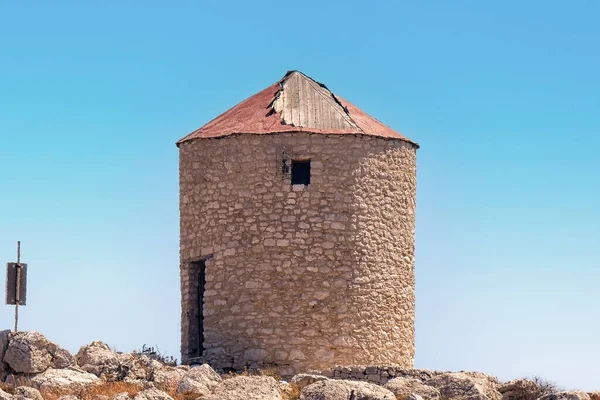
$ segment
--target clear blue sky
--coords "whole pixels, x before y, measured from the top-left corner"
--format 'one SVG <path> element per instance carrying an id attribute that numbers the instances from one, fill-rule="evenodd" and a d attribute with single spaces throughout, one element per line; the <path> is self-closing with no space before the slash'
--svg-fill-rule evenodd
<path id="1" fill-rule="evenodd" d="M 485 371 L 504 379 L 535 374 L 548 378 L 567 388 L 600 389 L 600 291 L 600 159 L 598 154 L 600 143 L 600 3 L 593 1 L 304 1 L 300 2 L 154 1 L 0 1 L 0 262 L 14 261 L 16 240 L 23 241 L 23 260 L 30 264 L 28 305 L 21 312 L 22 329 L 36 329 L 73 351 L 97 338 L 128 352 L 145 344 L 157 345 L 164 354 L 179 356 L 178 159 L 175 141 L 241 100 L 278 80 L 289 69 L 299 69 L 420 144 L 418 161 L 416 366 L 420 368 Z M 12 306 L 0 306 L 0 321 L 5 328 L 12 327 Z"/>

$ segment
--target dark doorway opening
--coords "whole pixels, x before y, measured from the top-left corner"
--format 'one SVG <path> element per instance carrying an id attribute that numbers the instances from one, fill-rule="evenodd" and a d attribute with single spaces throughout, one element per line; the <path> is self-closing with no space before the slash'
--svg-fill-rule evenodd
<path id="1" fill-rule="evenodd" d="M 310 185 L 310 179 L 311 167 L 310 160 L 292 160 L 291 181 L 292 185 L 299 184 Z"/>
<path id="2" fill-rule="evenodd" d="M 196 262 L 193 263 L 193 270 L 195 270 L 197 274 L 197 324 L 198 330 L 197 357 L 202 357 L 204 349 L 204 318 L 203 314 L 204 304 L 204 296 L 206 280 L 206 264 L 204 260 Z"/>

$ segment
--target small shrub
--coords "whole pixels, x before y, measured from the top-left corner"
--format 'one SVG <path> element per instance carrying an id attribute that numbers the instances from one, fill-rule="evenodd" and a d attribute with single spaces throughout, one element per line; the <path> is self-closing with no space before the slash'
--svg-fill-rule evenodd
<path id="1" fill-rule="evenodd" d="M 501 391 L 503 398 L 510 400 L 537 400 L 539 397 L 559 391 L 559 390 L 553 382 L 544 379 L 537 376 L 530 378 L 517 380 L 514 384 Z"/>
<path id="2" fill-rule="evenodd" d="M 151 359 L 159 362 L 165 365 L 170 366 L 177 366 L 177 359 L 171 356 L 166 356 L 161 354 L 157 346 L 156 349 L 153 347 L 148 347 L 144 344 L 142 347 L 141 351 L 135 351 L 131 353 L 136 356 L 136 354 L 148 356 Z"/>
<path id="3" fill-rule="evenodd" d="M 547 394 L 551 394 L 560 391 L 560 390 L 555 383 L 537 376 L 534 376 L 532 380 L 537 387 L 538 391 L 536 399 Z"/>

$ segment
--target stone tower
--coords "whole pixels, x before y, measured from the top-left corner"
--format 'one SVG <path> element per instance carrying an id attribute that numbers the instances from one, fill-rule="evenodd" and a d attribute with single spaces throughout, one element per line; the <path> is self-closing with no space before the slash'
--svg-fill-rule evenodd
<path id="1" fill-rule="evenodd" d="M 363 364 L 395 364 L 412 368 L 414 355 L 414 238 L 416 190 L 416 152 L 418 145 L 370 116 L 300 72 L 290 71 L 278 82 L 242 102 L 179 141 L 180 163 L 180 267 L 182 302 L 182 362 L 201 361 L 220 369 L 275 366 L 284 374 L 339 365 Z"/>

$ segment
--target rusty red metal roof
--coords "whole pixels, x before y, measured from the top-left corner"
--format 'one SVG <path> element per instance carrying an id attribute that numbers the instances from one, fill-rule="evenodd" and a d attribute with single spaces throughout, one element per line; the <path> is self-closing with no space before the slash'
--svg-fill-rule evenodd
<path id="1" fill-rule="evenodd" d="M 217 138 L 237 134 L 268 134 L 290 132 L 302 132 L 337 135 L 348 134 L 358 134 L 403 140 L 412 144 L 418 148 L 418 144 L 377 120 L 342 98 L 333 94 L 326 86 L 317 82 L 298 71 L 290 71 L 278 82 L 248 98 L 178 141 L 177 145 L 186 141 L 205 138 Z"/>

